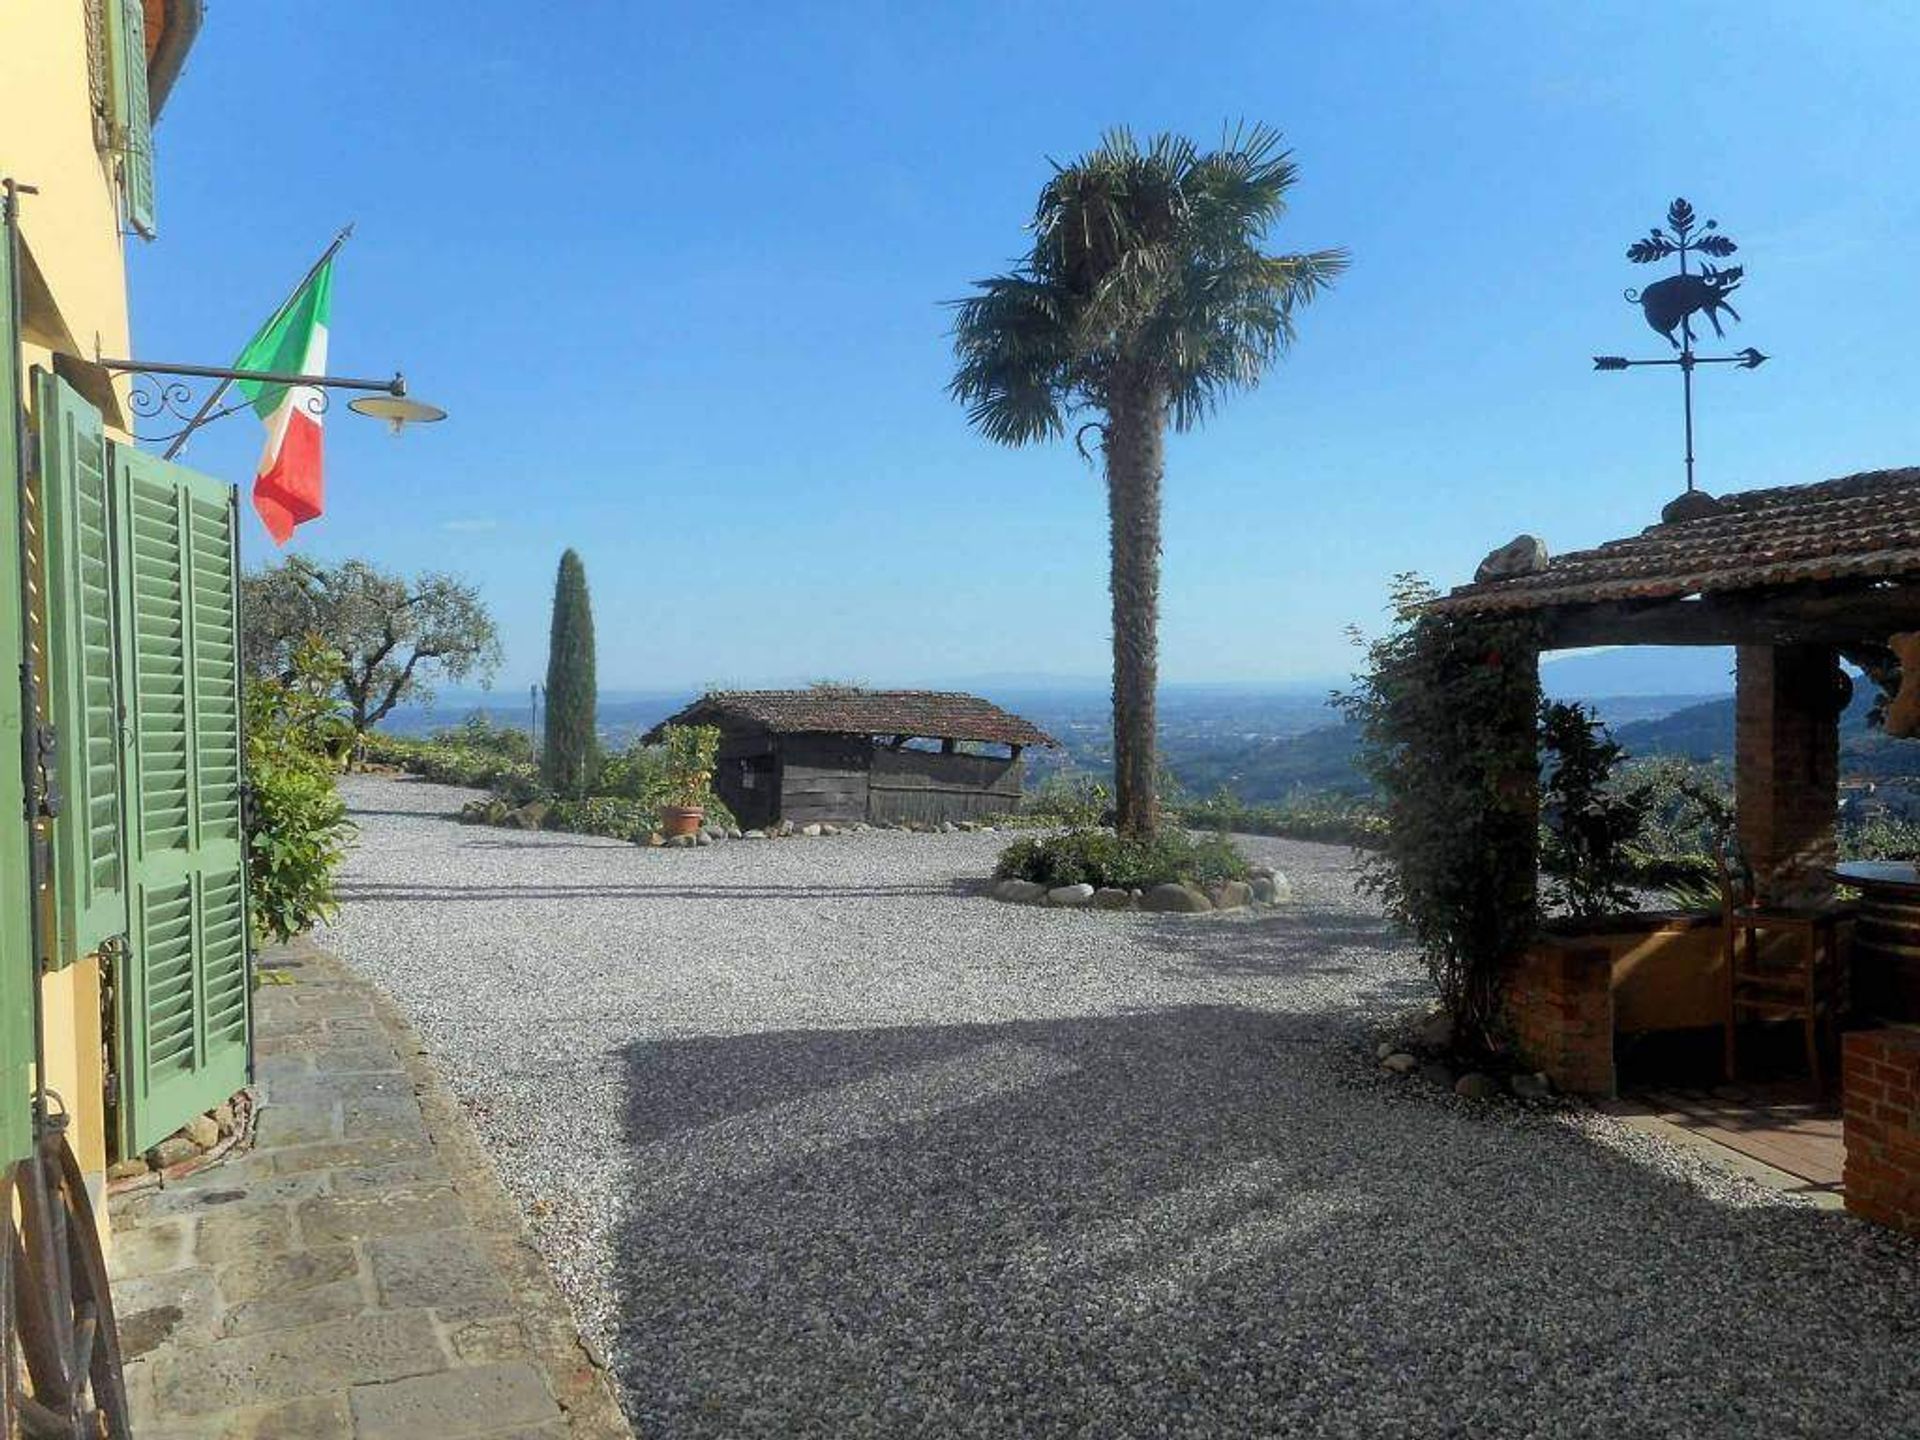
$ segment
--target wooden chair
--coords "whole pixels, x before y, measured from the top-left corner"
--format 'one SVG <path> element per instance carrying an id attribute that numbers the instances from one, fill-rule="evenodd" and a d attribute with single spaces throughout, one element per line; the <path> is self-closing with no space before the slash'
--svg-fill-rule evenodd
<path id="1" fill-rule="evenodd" d="M 1744 1018 L 1798 1019 L 1803 1025 L 1810 1078 L 1818 1095 L 1825 1095 L 1819 1032 L 1826 1030 L 1830 1047 L 1837 1051 L 1842 982 L 1837 930 L 1848 909 L 1836 902 L 1802 907 L 1758 905 L 1751 869 L 1731 846 L 1716 854 L 1722 902 L 1723 955 L 1726 978 L 1724 1037 L 1726 1079 L 1737 1079 L 1737 1027 Z M 1789 936 L 1787 945 L 1767 947 L 1762 943 L 1769 934 Z"/>

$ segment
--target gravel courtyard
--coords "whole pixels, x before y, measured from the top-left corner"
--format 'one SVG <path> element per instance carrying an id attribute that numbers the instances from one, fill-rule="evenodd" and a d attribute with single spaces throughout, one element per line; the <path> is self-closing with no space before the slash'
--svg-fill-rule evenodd
<path id="1" fill-rule="evenodd" d="M 588 1331 L 610 1356 L 640 1436 L 1473 1436 L 1912 1436 L 1920 1433 L 1920 1248 L 1835 1213 L 1800 1206 L 1602 1119 L 1438 1099 L 1374 1068 L 1369 1024 L 1426 997 L 1424 978 L 1350 884 L 1343 850 L 1263 839 L 1246 845 L 1293 878 L 1296 903 L 1263 916 L 1186 919 L 999 906 L 972 893 L 1005 837 L 881 833 L 659 852 L 592 838 L 461 828 L 448 816 L 470 793 L 407 780 L 355 776 L 345 786 L 363 831 L 344 878 L 344 912 L 321 938 L 400 1001 L 466 1106 Z"/>

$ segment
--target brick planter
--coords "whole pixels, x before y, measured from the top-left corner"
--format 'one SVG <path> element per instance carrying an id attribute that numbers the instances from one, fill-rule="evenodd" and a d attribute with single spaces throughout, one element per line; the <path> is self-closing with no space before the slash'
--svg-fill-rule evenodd
<path id="1" fill-rule="evenodd" d="M 1616 1094 L 1615 1043 L 1616 1034 L 1711 1027 L 1718 1024 L 1724 1011 L 1724 978 L 1717 916 L 1681 913 L 1653 913 L 1615 917 L 1578 933 L 1542 933 L 1509 973 L 1502 994 L 1503 1014 L 1519 1059 L 1548 1076 L 1559 1090 L 1606 1098 Z"/>
<path id="2" fill-rule="evenodd" d="M 1920 1028 L 1892 1027 L 1848 1032 L 1843 1038 L 1844 1196 L 1846 1209 L 1868 1220 L 1920 1236 Z"/>

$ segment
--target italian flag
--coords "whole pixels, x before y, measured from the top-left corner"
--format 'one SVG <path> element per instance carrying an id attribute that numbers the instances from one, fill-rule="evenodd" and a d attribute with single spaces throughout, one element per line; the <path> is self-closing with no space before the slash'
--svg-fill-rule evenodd
<path id="1" fill-rule="evenodd" d="M 324 510 L 322 416 L 327 397 L 318 387 L 275 385 L 242 380 L 235 383 L 266 425 L 266 440 L 254 482 L 253 505 L 276 544 L 285 545 L 296 526 L 318 517 Z M 330 255 L 259 331 L 237 359 L 235 369 L 318 376 L 326 372 L 332 264 Z"/>

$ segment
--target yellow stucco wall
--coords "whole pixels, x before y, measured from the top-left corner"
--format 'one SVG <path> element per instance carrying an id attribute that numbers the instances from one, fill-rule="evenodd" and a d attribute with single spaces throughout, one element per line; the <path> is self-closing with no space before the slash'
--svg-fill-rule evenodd
<path id="1" fill-rule="evenodd" d="M 39 191 L 22 199 L 22 236 L 52 299 L 57 321 L 85 357 L 129 354 L 126 280 L 111 156 L 99 149 L 89 77 L 89 38 L 81 0 L 0 0 L 0 174 Z M 42 986 L 49 1086 L 61 1096 L 74 1118 L 73 1140 L 83 1168 L 96 1185 L 107 1164 L 99 965 L 91 959 L 46 977 Z M 25 357 L 29 365 L 50 366 L 48 315 L 31 315 Z"/>
<path id="2" fill-rule="evenodd" d="M 98 148 L 89 82 L 88 35 L 80 0 L 0 0 L 0 167 L 0 173 L 39 189 L 22 204 L 22 233 L 68 327 L 85 356 L 128 354 L 127 295 L 111 157 Z M 30 345 L 29 362 L 45 363 L 45 354 L 35 355 Z"/>

